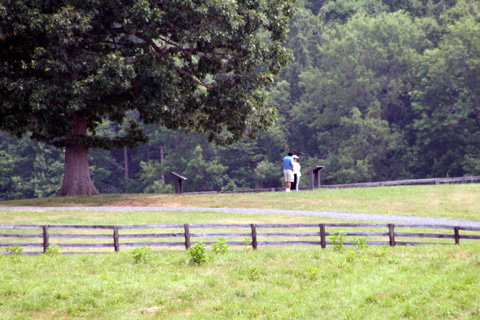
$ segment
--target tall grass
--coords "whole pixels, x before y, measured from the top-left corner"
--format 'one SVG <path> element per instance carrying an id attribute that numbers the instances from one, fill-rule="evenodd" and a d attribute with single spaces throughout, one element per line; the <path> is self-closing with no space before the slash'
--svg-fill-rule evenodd
<path id="1" fill-rule="evenodd" d="M 455 246 L 391 247 L 344 248 L 340 251 L 296 248 L 263 249 L 259 251 L 230 251 L 222 255 L 216 255 L 208 248 L 209 261 L 200 265 L 190 263 L 187 253 L 175 251 L 151 254 L 145 261 L 137 264 L 132 252 L 101 255 L 0 257 L 0 319 L 7 319 L 172 319 L 423 319 L 478 319 L 480 315 L 480 261 L 479 246 Z"/>

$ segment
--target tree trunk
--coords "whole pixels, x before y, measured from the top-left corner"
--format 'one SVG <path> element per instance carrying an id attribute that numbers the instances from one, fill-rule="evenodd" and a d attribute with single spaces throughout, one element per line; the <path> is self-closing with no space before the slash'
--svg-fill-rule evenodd
<path id="1" fill-rule="evenodd" d="M 65 156 L 64 175 L 61 189 L 57 195 L 62 196 L 91 195 L 99 194 L 99 192 L 92 182 L 89 170 L 89 148 L 83 145 L 66 146 Z M 69 135 L 70 137 L 76 134 L 86 134 L 86 117 L 75 114 L 71 117 L 74 124 L 74 131 Z"/>
<path id="2" fill-rule="evenodd" d="M 163 164 L 165 158 L 164 157 L 164 149 L 162 145 L 160 148 L 160 163 Z M 162 167 L 161 174 L 161 178 L 164 184 L 166 183 L 165 175 Z"/>
<path id="3" fill-rule="evenodd" d="M 125 174 L 125 178 L 128 179 L 129 179 L 129 167 L 128 150 L 126 146 L 124 148 L 124 162 Z"/>

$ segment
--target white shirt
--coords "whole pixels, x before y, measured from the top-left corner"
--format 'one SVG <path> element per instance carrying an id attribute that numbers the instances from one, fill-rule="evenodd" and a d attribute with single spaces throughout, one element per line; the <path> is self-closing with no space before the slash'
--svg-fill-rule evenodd
<path id="1" fill-rule="evenodd" d="M 301 171 L 300 173 L 301 168 L 300 164 L 298 162 L 294 161 L 293 166 L 293 173 L 296 174 L 298 175 L 296 176 L 301 176 Z"/>

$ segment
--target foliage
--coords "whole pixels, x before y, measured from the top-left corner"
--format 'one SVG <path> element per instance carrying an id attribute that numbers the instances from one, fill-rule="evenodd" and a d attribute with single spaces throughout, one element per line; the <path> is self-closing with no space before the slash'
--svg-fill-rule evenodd
<path id="1" fill-rule="evenodd" d="M 212 248 L 215 254 L 224 254 L 228 251 L 229 247 L 229 246 L 226 242 L 225 243 L 226 239 L 222 237 L 220 237 L 217 243 L 212 244 Z"/>
<path id="2" fill-rule="evenodd" d="M 221 187 L 226 184 L 223 180 L 228 180 L 228 176 L 225 175 L 226 167 L 219 163 L 216 159 L 211 161 L 204 159 L 201 146 L 197 146 L 193 151 L 192 157 L 187 164 L 184 172 L 185 176 L 192 178 L 192 182 L 188 183 L 188 190 L 204 191 L 213 190 L 221 190 Z"/>
<path id="3" fill-rule="evenodd" d="M 16 141 L 5 133 L 0 132 L 0 200 L 6 200 L 22 198 L 45 197 L 55 195 L 60 185 L 61 181 L 63 166 L 63 155 L 57 150 L 44 144 L 23 139 Z"/>
<path id="4" fill-rule="evenodd" d="M 358 249 L 363 249 L 368 247 L 368 245 L 365 238 L 353 238 L 352 241 L 353 245 Z"/>
<path id="5" fill-rule="evenodd" d="M 233 45 L 258 55 L 234 61 L 243 67 L 248 61 L 265 62 L 274 69 L 266 50 L 252 44 L 267 43 L 279 56 L 290 50 L 294 59 L 274 77 L 266 68 L 255 67 L 252 82 L 245 80 L 259 90 L 232 90 L 224 102 L 213 92 L 213 104 L 197 106 L 209 99 L 206 89 L 196 82 L 221 86 L 218 90 L 228 90 L 229 74 L 221 79 L 210 74 L 227 66 L 214 55 L 189 59 L 182 41 L 191 37 L 197 45 L 217 44 L 222 38 L 222 23 L 218 29 L 191 30 L 189 25 L 179 36 L 177 52 L 172 45 L 164 47 L 174 59 L 160 58 L 157 66 L 152 60 L 159 54 L 152 44 L 151 49 L 139 35 L 116 41 L 118 47 L 104 39 L 98 39 L 98 47 L 80 48 L 107 53 L 93 64 L 81 50 L 77 59 L 67 63 L 63 56 L 46 57 L 56 41 L 69 39 L 66 35 L 91 37 L 97 17 L 87 15 L 89 7 L 85 4 L 79 12 L 64 7 L 50 17 L 22 6 L 22 1 L 10 2 L 11 7 L 18 3 L 18 12 L 26 14 L 33 25 L 18 27 L 13 35 L 14 22 L 2 29 L 1 44 L 16 42 L 10 47 L 0 46 L 4 73 L 9 62 L 16 62 L 17 74 L 14 82 L 4 80 L 0 111 L 3 116 L 19 107 L 5 108 L 14 95 L 24 102 L 23 114 L 0 122 L 15 132 L 28 130 L 41 136 L 36 130 L 48 122 L 53 130 L 64 131 L 69 122 L 65 113 L 57 112 L 62 107 L 46 108 L 55 95 L 49 93 L 69 85 L 67 81 L 59 80 L 49 89 L 46 84 L 44 66 L 61 78 L 63 68 L 80 68 L 76 86 L 70 85 L 72 98 L 58 97 L 70 112 L 83 103 L 76 89 L 100 96 L 93 106 L 83 106 L 84 110 L 94 112 L 87 125 L 96 129 L 87 135 L 98 142 L 127 140 L 130 120 L 150 139 L 134 149 L 115 148 L 109 151 L 93 147 L 90 152 L 90 172 L 99 192 L 110 193 L 173 193 L 173 180 L 167 171 L 176 171 L 188 177 L 184 185 L 184 191 L 221 190 L 282 187 L 281 159 L 290 149 L 299 154 L 303 170 L 323 164 L 322 183 L 329 184 L 434 177 L 480 175 L 479 100 L 479 31 L 480 11 L 477 1 L 427 1 L 365 0 L 308 1 L 296 13 L 289 23 L 289 37 L 282 40 L 282 50 L 271 39 L 274 33 L 254 23 L 256 17 L 267 23 L 274 13 L 253 9 L 251 18 L 245 11 L 235 12 L 230 5 L 207 1 L 202 5 L 208 17 L 215 9 L 227 21 L 233 21 L 225 35 L 231 37 L 248 27 L 239 22 L 249 20 L 256 35 Z M 56 150 L 45 144 L 25 139 L 17 140 L 0 132 L 0 200 L 53 196 L 60 185 L 65 150 Z M 151 37 L 158 17 L 150 6 L 142 10 L 126 5 L 136 14 L 125 19 L 146 27 L 145 38 Z M 52 20 L 51 31 L 39 26 L 39 34 L 55 41 L 42 43 L 37 52 L 21 41 L 39 20 Z M 147 91 L 143 85 L 138 96 L 131 97 L 128 82 L 145 80 L 148 76 L 156 86 L 168 84 L 167 89 Z M 263 116 L 270 130 L 256 133 L 257 141 L 246 139 L 256 129 L 245 129 Z M 179 15 L 179 20 L 200 16 L 200 10 L 187 1 L 189 9 Z M 229 140 L 236 135 L 240 140 L 229 147 L 210 144 L 209 139 Z M 37 72 L 22 83 L 22 63 Z M 135 113 L 121 101 L 136 101 L 143 99 Z M 292 13 L 287 2 L 280 2 L 288 12 L 276 17 L 278 22 Z M 192 78 L 179 71 L 209 73 L 203 77 Z M 169 19 L 178 8 L 167 8 L 163 17 Z M 96 105 L 108 102 L 115 109 L 103 110 Z M 198 126 L 205 125 L 203 134 L 189 133 Z M 71 21 L 71 29 L 62 30 L 61 21 Z M 109 21 L 121 14 L 112 6 Z M 57 54 L 69 48 L 68 43 L 57 46 Z M 94 66 L 104 63 L 103 71 L 94 73 Z M 224 132 L 229 125 L 234 127 L 235 135 Z M 193 93 L 182 100 L 176 97 L 185 92 Z M 33 55 L 38 64 L 24 62 Z M 232 123 L 248 114 L 246 122 Z M 60 117 L 60 124 L 50 120 L 50 116 Z M 256 102 L 264 104 L 260 109 L 251 108 Z M 105 77 L 108 72 L 121 77 Z M 232 76 L 245 79 L 232 70 Z M 135 56 L 141 60 L 128 64 Z M 227 121 L 217 127 L 215 121 Z M 159 39 L 156 46 L 166 45 Z M 215 60 L 208 66 L 205 59 Z M 124 30 L 109 30 L 120 34 Z M 108 117 L 106 111 L 116 111 Z"/>
<path id="6" fill-rule="evenodd" d="M 207 257 L 206 248 L 205 244 L 200 242 L 201 243 L 195 243 L 192 247 L 187 250 L 188 254 L 190 257 L 190 262 L 196 265 L 200 265 L 206 262 L 207 262 Z"/>
<path id="7" fill-rule="evenodd" d="M 106 5 L 99 8 L 82 2 L 45 4 L 32 10 L 23 0 L 3 5 L 2 10 L 2 58 L 6 63 L 1 71 L 8 81 L 2 83 L 2 104 L 12 110 L 2 109 L 2 119 L 15 118 L 19 125 L 15 126 L 12 121 L 2 122 L 3 129 L 19 134 L 31 131 L 34 137 L 58 145 L 69 144 L 69 139 L 62 138 L 70 131 L 70 116 L 77 109 L 92 119 L 86 124 L 93 132 L 103 118 L 122 123 L 133 104 L 145 123 L 161 121 L 169 128 L 187 127 L 208 132 L 211 139 L 224 140 L 241 137 L 247 128 L 247 122 L 256 131 L 253 119 L 258 117 L 259 127 L 270 121 L 266 111 L 255 108 L 261 105 L 260 97 L 254 94 L 255 89 L 264 86 L 286 61 L 286 51 L 277 45 L 285 39 L 286 23 L 294 11 L 290 1 L 255 2 L 250 5 L 239 3 L 235 6 L 226 6 L 213 1 L 204 1 L 201 5 L 191 2 L 181 5 L 154 3 L 137 6 L 133 3 L 125 3 L 120 7 Z M 91 147 L 111 147 L 113 142 L 118 145 L 132 144 L 133 140 L 92 136 L 81 137 L 82 142 Z M 251 35 L 259 29 L 269 30 L 269 41 L 265 42 Z M 213 110 L 221 103 L 224 109 L 232 109 L 228 115 Z M 129 138 L 137 138 L 132 121 L 132 131 L 125 132 Z M 224 129 L 232 133 L 233 137 L 220 137 Z M 50 104 L 65 113 L 47 109 Z M 254 68 L 263 68 L 263 72 L 257 75 Z M 161 94 L 154 91 L 154 87 L 162 88 Z M 28 25 L 21 23 L 26 19 L 33 21 Z M 168 30 L 175 25 L 175 35 Z M 202 24 L 206 20 L 213 21 L 208 25 Z M 21 106 L 25 108 L 22 113 L 17 113 Z M 235 94 L 228 91 L 235 87 Z M 26 121 L 32 116 L 33 122 Z"/>
<path id="8" fill-rule="evenodd" d="M 54 244 L 53 245 L 49 245 L 46 249 L 44 255 L 46 256 L 55 257 L 60 255 L 61 253 L 59 248 L 58 245 Z"/>
<path id="9" fill-rule="evenodd" d="M 18 256 L 23 255 L 24 249 L 18 246 L 19 245 L 13 245 L 15 246 L 8 247 L 6 248 L 6 252 L 11 256 Z"/>
<path id="10" fill-rule="evenodd" d="M 318 278 L 319 272 L 320 274 L 320 269 L 318 268 L 312 267 L 308 267 L 305 273 L 307 279 L 311 280 L 312 281 L 316 281 Z"/>
<path id="11" fill-rule="evenodd" d="M 34 139 L 59 147 L 66 147 L 67 158 L 62 194 L 79 193 L 88 194 L 97 193 L 85 172 L 77 173 L 69 165 L 80 161 L 88 171 L 88 148 L 112 149 L 127 146 L 132 148 L 147 140 L 141 124 L 161 124 L 170 129 L 184 128 L 206 133 L 210 141 L 231 143 L 245 136 L 253 137 L 273 124 L 276 109 L 264 106 L 264 98 L 259 90 L 271 83 L 274 77 L 289 59 L 288 50 L 281 46 L 287 35 L 288 23 L 295 10 L 291 0 L 241 2 L 231 5 L 212 0 L 203 1 L 135 2 L 117 2 L 53 1 L 45 2 L 17 0 L 3 3 L 0 9 L 0 129 L 19 137 L 27 135 Z M 96 129 L 107 119 L 117 127 L 106 135 Z M 261 31 L 265 38 L 254 36 Z"/>
<path id="12" fill-rule="evenodd" d="M 255 266 L 255 267 L 250 268 L 248 272 L 248 279 L 252 281 L 256 281 L 260 279 L 262 276 L 262 272 L 259 267 Z"/>
<path id="13" fill-rule="evenodd" d="M 138 247 L 132 250 L 131 253 L 135 264 L 140 264 L 147 263 L 151 258 L 151 248 L 147 246 L 142 246 L 144 247 Z"/>
<path id="14" fill-rule="evenodd" d="M 332 243 L 334 252 L 335 251 L 339 251 L 343 248 L 344 242 L 344 237 L 346 234 L 345 232 L 341 231 L 339 232 L 333 233 L 330 235 L 330 239 Z"/>
<path id="15" fill-rule="evenodd" d="M 167 185 L 161 178 L 162 175 L 165 171 L 162 165 L 157 161 L 151 160 L 147 162 L 139 162 L 142 169 L 142 173 L 140 175 L 140 181 L 146 186 L 143 190 L 144 193 L 173 193 L 175 188 L 171 185 Z"/>
<path id="16" fill-rule="evenodd" d="M 243 239 L 243 242 L 245 250 L 246 251 L 248 252 L 252 250 L 251 243 L 251 239 L 247 237 Z"/>
<path id="17" fill-rule="evenodd" d="M 97 188 L 101 193 L 124 193 L 129 192 L 129 179 L 125 177 L 125 168 L 122 160 L 115 158 L 113 154 L 102 149 L 91 149 L 89 155 L 89 166 L 93 182 Z"/>
<path id="18" fill-rule="evenodd" d="M 328 178 L 338 181 L 349 183 L 361 181 L 381 181 L 390 176 L 389 169 L 396 161 L 401 160 L 401 151 L 403 147 L 401 140 L 401 136 L 397 133 L 392 133 L 390 129 L 387 121 L 368 117 L 362 118 L 361 112 L 355 107 L 348 116 L 342 117 L 340 122 L 344 129 L 344 133 L 349 137 L 342 141 L 337 147 L 337 151 L 330 155 L 326 165 L 332 172 Z M 401 177 L 400 166 L 396 173 L 397 177 Z"/>
<path id="19" fill-rule="evenodd" d="M 480 142 L 478 131 L 480 124 L 480 63 L 478 59 L 480 42 L 480 8 L 472 3 L 464 2 L 459 2 L 457 6 L 446 12 L 446 16 L 454 21 L 447 27 L 439 47 L 426 51 L 422 57 L 417 90 L 415 92 L 415 102 L 413 106 L 417 115 L 411 129 L 416 132 L 416 143 L 412 151 L 417 160 L 414 168 L 419 171 L 429 171 L 430 176 L 456 176 L 466 174 L 477 174 Z"/>
<path id="20" fill-rule="evenodd" d="M 259 184 L 262 188 L 277 187 L 279 184 L 280 179 L 279 174 L 281 167 L 281 163 L 274 163 L 267 161 L 263 161 L 258 164 L 255 170 L 255 174 L 258 180 L 259 180 Z"/>

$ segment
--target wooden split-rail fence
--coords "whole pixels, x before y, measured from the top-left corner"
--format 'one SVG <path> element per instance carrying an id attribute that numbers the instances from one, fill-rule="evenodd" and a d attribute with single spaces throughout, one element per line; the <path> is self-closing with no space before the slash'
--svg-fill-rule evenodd
<path id="1" fill-rule="evenodd" d="M 8 254 L 8 249 L 17 246 L 25 250 L 24 254 L 37 254 L 45 252 L 49 246 L 56 245 L 62 253 L 68 254 L 77 253 L 91 253 L 118 252 L 123 248 L 142 247 L 146 246 L 170 248 L 181 247 L 188 249 L 194 244 L 200 242 L 209 245 L 216 243 L 212 238 L 225 238 L 225 242 L 231 246 L 249 246 L 255 250 L 262 246 L 314 245 L 323 248 L 334 245 L 333 237 L 342 236 L 342 245 L 353 245 L 360 240 L 369 245 L 400 246 L 434 244 L 459 244 L 461 239 L 480 240 L 480 228 L 438 225 L 356 223 L 325 223 L 315 224 L 159 224 L 137 225 L 0 225 L 0 253 Z M 92 252 L 93 248 L 104 250 Z"/>

